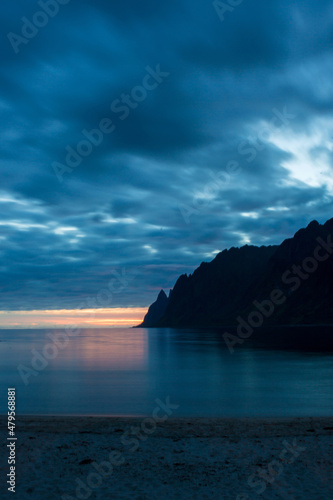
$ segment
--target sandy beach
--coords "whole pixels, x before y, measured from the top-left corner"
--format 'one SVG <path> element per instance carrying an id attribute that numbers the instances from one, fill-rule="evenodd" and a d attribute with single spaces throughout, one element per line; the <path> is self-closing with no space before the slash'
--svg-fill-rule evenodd
<path id="1" fill-rule="evenodd" d="M 333 418 L 257 419 L 185 418 L 171 418 L 156 424 L 152 418 L 98 417 L 20 417 L 17 423 L 17 481 L 15 498 L 40 500 L 63 499 L 132 499 L 141 500 L 166 499 L 222 499 L 243 500 L 255 498 L 272 499 L 297 499 L 326 500 L 333 497 Z M 8 472 L 6 443 L 2 442 L 1 475 L 3 479 Z M 1 498 L 12 497 L 2 479 Z M 6 427 L 5 417 L 1 417 L 1 426 Z"/>

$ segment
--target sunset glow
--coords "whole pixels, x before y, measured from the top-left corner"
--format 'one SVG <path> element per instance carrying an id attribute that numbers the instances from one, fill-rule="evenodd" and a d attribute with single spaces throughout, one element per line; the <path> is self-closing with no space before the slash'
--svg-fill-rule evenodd
<path id="1" fill-rule="evenodd" d="M 0 311 L 0 328 L 47 328 L 51 327 L 62 328 L 70 325 L 82 327 L 131 327 L 137 325 L 142 321 L 147 309 L 145 308 L 110 308 L 108 309 L 94 309 L 72 310 L 52 310 L 30 311 Z"/>

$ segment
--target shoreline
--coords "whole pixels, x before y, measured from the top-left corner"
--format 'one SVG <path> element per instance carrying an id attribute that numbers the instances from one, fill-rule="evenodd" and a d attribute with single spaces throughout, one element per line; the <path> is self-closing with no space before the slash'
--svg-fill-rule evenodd
<path id="1" fill-rule="evenodd" d="M 239 417 L 233 416 L 169 416 L 162 426 L 174 424 L 199 423 L 206 425 L 216 424 L 223 425 L 237 424 L 250 426 L 254 426 L 260 423 L 272 425 L 283 425 L 288 424 L 292 425 L 296 424 L 304 426 L 314 421 L 323 425 L 328 422 L 333 424 L 333 416 L 321 415 L 323 416 L 241 416 Z M 88 423 L 100 423 L 102 419 L 107 423 L 111 424 L 119 420 L 130 423 L 132 421 L 137 421 L 150 418 L 151 414 L 133 415 L 108 415 L 52 414 L 21 414 L 16 416 L 17 422 L 25 426 L 39 420 L 44 421 L 44 424 L 65 423 L 70 420 L 76 421 L 81 424 Z M 7 421 L 7 414 L 0 414 L 0 425 L 4 425 Z"/>
<path id="2" fill-rule="evenodd" d="M 333 417 L 230 418 L 184 417 L 170 417 L 154 426 L 152 417 L 18 416 L 17 421 L 17 499 L 33 498 L 37 500 L 82 498 L 101 499 L 109 498 L 147 500 L 164 499 L 208 499 L 215 498 L 238 500 L 257 498 L 260 490 L 262 499 L 312 499 L 331 498 L 333 494 Z M 2 442 L 1 471 L 5 469 L 6 444 Z M 1 425 L 5 425 L 6 417 L 0 416 Z"/>

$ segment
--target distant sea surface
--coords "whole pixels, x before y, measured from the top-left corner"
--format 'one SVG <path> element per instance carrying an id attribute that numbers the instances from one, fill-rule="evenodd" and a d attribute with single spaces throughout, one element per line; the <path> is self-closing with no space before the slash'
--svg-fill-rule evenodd
<path id="1" fill-rule="evenodd" d="M 155 399 L 165 401 L 169 396 L 170 404 L 179 405 L 173 416 L 219 416 L 224 417 L 267 416 L 333 416 L 333 353 L 268 350 L 252 347 L 246 343 L 237 346 L 232 355 L 226 347 L 220 331 L 161 329 L 113 329 L 83 329 L 78 336 L 69 338 L 67 347 L 55 348 L 47 334 L 62 334 L 64 330 L 0 330 L 0 414 L 6 413 L 6 395 L 8 387 L 15 387 L 17 395 L 17 414 L 47 415 L 151 415 L 156 406 Z M 44 350 L 50 358 L 45 363 L 41 357 Z M 19 373 L 19 368 L 25 378 L 27 386 Z"/>

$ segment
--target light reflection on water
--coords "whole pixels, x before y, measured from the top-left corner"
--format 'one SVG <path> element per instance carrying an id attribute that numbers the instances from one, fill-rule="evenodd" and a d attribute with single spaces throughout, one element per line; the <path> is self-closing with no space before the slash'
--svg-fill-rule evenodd
<path id="1" fill-rule="evenodd" d="M 25 386 L 18 373 L 17 365 L 31 366 L 33 348 L 40 352 L 51 340 L 45 336 L 48 331 L 36 330 L 0 330 L 0 383 L 3 396 L 8 386 L 17 388 L 17 413 L 22 414 L 140 415 L 151 414 L 156 398 L 164 399 L 169 396 L 172 403 L 181 405 L 175 415 L 182 416 L 276 416 L 333 415 L 333 356 L 316 353 L 305 353 L 262 350 L 239 347 L 232 356 L 226 348 L 220 333 L 212 331 L 202 331 L 159 329 L 86 329 L 77 337 L 71 337 L 68 344 L 38 375 L 29 377 L 29 385 Z M 0 403 L 1 414 L 6 412 L 4 396 Z"/>

